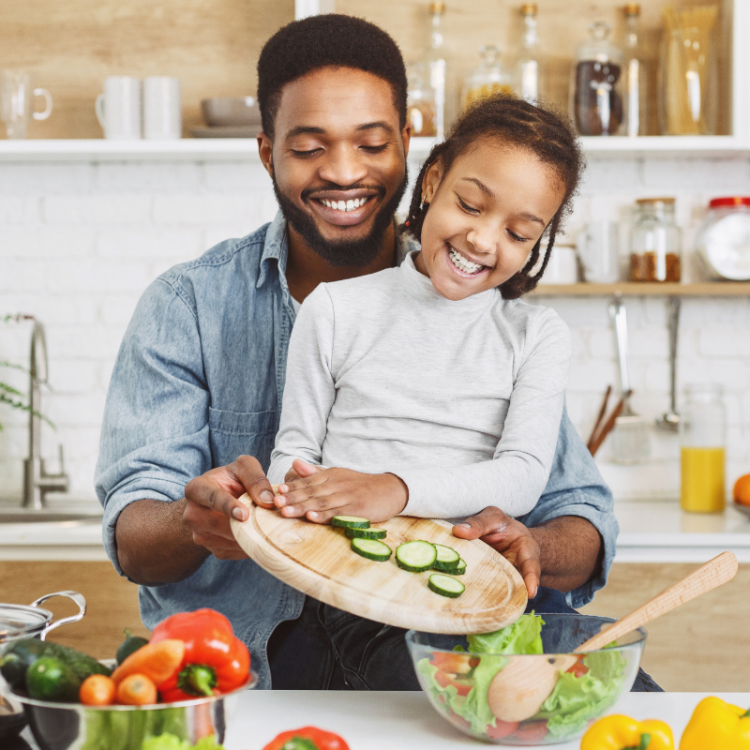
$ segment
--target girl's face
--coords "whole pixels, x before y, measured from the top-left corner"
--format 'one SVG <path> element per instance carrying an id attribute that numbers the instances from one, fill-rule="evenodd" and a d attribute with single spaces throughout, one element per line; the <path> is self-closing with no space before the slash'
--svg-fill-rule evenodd
<path id="1" fill-rule="evenodd" d="M 559 208 L 565 195 L 565 188 L 553 169 L 539 160 L 531 151 L 515 146 L 505 146 L 496 139 L 485 138 L 457 158 L 446 174 L 439 160 L 428 169 L 423 181 L 423 197 L 430 205 L 422 227 L 421 251 L 415 260 L 417 269 L 430 278 L 435 289 L 449 300 L 458 300 L 498 286 L 514 276 L 525 264 L 532 249 Z"/>

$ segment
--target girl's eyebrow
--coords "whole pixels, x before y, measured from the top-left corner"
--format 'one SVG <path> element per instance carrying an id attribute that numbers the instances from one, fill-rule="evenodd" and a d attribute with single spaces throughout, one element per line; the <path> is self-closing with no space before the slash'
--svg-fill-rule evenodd
<path id="1" fill-rule="evenodd" d="M 467 177 L 462 178 L 462 180 L 471 182 L 477 185 L 481 191 L 491 198 L 495 198 L 494 192 L 486 185 L 477 178 Z M 517 215 L 523 219 L 540 224 L 542 227 L 546 228 L 546 223 L 541 218 L 531 213 L 523 212 Z"/>

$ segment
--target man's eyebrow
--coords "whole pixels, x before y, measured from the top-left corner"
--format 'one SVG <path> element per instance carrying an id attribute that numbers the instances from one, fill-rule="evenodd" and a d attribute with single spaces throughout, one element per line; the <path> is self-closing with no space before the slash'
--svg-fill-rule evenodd
<path id="1" fill-rule="evenodd" d="M 327 132 L 323 128 L 311 126 L 298 126 L 288 131 L 285 136 L 286 139 L 292 138 L 299 135 L 306 134 L 323 135 Z"/>
<path id="2" fill-rule="evenodd" d="M 491 198 L 495 198 L 494 192 L 487 186 L 477 178 L 466 177 L 462 180 L 471 182 L 477 185 L 481 191 Z M 529 221 L 540 224 L 541 226 L 546 228 L 546 224 L 540 217 L 528 212 L 521 212 L 518 216 Z"/>
<path id="3" fill-rule="evenodd" d="M 364 124 L 357 127 L 357 131 L 363 131 L 377 129 L 382 129 L 387 131 L 388 133 L 393 134 L 395 131 L 393 127 L 388 123 L 384 121 L 378 121 Z"/>

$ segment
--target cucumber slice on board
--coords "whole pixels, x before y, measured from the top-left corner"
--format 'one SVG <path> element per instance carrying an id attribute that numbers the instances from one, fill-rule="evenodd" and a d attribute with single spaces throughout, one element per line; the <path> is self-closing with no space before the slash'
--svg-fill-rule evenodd
<path id="1" fill-rule="evenodd" d="M 356 528 L 345 528 L 345 536 L 350 539 L 359 538 L 381 540 L 387 536 L 387 529 L 375 528 L 362 529 Z"/>
<path id="2" fill-rule="evenodd" d="M 440 544 L 434 544 L 437 552 L 437 557 L 433 566 L 435 570 L 446 572 L 451 572 L 458 564 L 461 558 L 457 552 L 451 548 Z"/>
<path id="3" fill-rule="evenodd" d="M 345 516 L 334 516 L 331 521 L 331 525 L 336 527 L 366 529 L 370 527 L 370 521 L 364 518 L 352 516 Z"/>
<path id="4" fill-rule="evenodd" d="M 387 561 L 390 557 L 392 553 L 391 549 L 381 541 L 369 539 L 356 538 L 352 540 L 351 546 L 352 550 L 363 557 L 375 561 Z"/>
<path id="5" fill-rule="evenodd" d="M 448 571 L 443 571 L 448 573 L 451 575 L 462 575 L 465 573 L 467 565 L 465 561 L 461 558 L 459 558 L 459 563 L 453 568 Z"/>
<path id="6" fill-rule="evenodd" d="M 437 558 L 437 551 L 434 544 L 424 541 L 418 540 L 404 543 L 398 546 L 396 550 L 396 561 L 398 566 L 409 572 L 422 572 L 428 570 L 433 567 Z"/>
<path id="7" fill-rule="evenodd" d="M 455 598 L 461 595 L 465 590 L 465 586 L 459 581 L 446 575 L 437 573 L 430 575 L 428 582 L 429 588 L 436 593 L 449 598 Z"/>

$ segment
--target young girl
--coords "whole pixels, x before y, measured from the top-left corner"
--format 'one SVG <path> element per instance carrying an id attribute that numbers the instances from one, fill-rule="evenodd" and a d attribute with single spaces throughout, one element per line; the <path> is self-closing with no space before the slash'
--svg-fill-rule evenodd
<path id="1" fill-rule="evenodd" d="M 436 518 L 467 517 L 493 504 L 514 517 L 530 512 L 546 486 L 556 447 L 571 353 L 570 332 L 554 311 L 517 300 L 536 286 L 544 271 L 562 219 L 570 207 L 582 170 L 582 155 L 568 126 L 551 113 L 520 100 L 496 97 L 471 109 L 455 125 L 449 138 L 433 148 L 418 177 L 405 230 L 420 242 L 400 266 L 371 275 L 318 286 L 302 305 L 291 337 L 280 428 L 267 477 L 280 485 L 276 503 L 284 515 L 324 523 L 339 514 L 360 515 L 379 522 L 400 514 Z M 540 271 L 530 275 L 542 252 Z"/>

